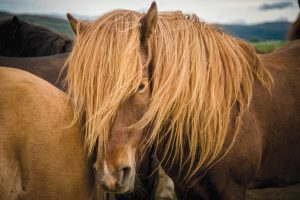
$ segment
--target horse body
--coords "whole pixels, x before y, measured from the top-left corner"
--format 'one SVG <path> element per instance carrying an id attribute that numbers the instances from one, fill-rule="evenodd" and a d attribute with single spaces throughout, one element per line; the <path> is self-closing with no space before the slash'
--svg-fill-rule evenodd
<path id="1" fill-rule="evenodd" d="M 253 113 L 255 114 L 258 125 L 261 129 L 261 135 L 263 142 L 262 154 L 263 158 L 261 165 L 261 170 L 257 173 L 264 179 L 275 185 L 280 186 L 296 183 L 300 181 L 300 175 L 299 171 L 300 167 L 300 150 L 299 146 L 300 140 L 300 83 L 300 60 L 299 56 L 300 48 L 300 41 L 296 41 L 282 48 L 277 50 L 273 53 L 267 55 L 261 56 L 262 61 L 271 73 L 274 79 L 274 83 L 271 92 L 271 97 L 267 98 L 260 94 L 264 93 L 257 91 L 254 92 L 253 103 Z"/>
<path id="2" fill-rule="evenodd" d="M 263 64 L 272 74 L 274 81 L 270 94 L 257 83 L 254 83 L 253 99 L 249 110 L 243 117 L 241 126 L 235 142 L 230 151 L 219 161 L 209 169 L 206 173 L 200 172 L 192 178 L 194 180 L 193 187 L 183 184 L 182 181 L 185 176 L 184 171 L 180 175 L 176 169 L 180 167 L 166 162 L 162 163 L 175 183 L 176 193 L 179 199 L 245 199 L 245 191 L 248 189 L 272 187 L 282 187 L 295 184 L 300 182 L 300 150 L 299 146 L 300 142 L 300 88 L 298 87 L 300 83 L 300 69 L 299 67 L 300 59 L 298 55 L 300 51 L 300 42 L 296 41 L 286 46 L 279 49 L 272 53 L 260 56 L 260 59 Z M 231 129 L 228 133 L 228 137 L 231 138 L 233 134 Z"/>
<path id="3" fill-rule="evenodd" d="M 94 181 L 91 164 L 87 158 L 83 146 L 83 136 L 79 125 L 70 126 L 72 118 L 72 109 L 68 103 L 65 95 L 60 91 L 45 81 L 23 71 L 5 67 L 1 67 L 0 70 L 0 132 L 1 136 L 0 145 L 0 199 L 90 199 L 92 196 Z"/>
<path id="4" fill-rule="evenodd" d="M 66 86 L 64 85 L 62 80 L 64 79 L 66 74 L 64 70 L 63 72 L 63 67 L 66 60 L 69 54 L 65 53 L 66 54 L 60 54 L 51 56 L 35 57 L 10 57 L 0 56 L 0 65 L 7 66 L 15 68 L 24 70 L 33 74 L 47 81 L 63 91 L 66 91 Z"/>

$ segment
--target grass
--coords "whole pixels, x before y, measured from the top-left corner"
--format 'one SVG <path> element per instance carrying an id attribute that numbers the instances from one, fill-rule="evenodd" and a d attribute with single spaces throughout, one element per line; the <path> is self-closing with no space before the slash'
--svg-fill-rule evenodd
<path id="1" fill-rule="evenodd" d="M 256 48 L 259 53 L 267 53 L 271 52 L 275 49 L 281 47 L 286 44 L 287 44 L 287 41 L 262 41 L 258 42 L 251 42 L 252 45 Z"/>

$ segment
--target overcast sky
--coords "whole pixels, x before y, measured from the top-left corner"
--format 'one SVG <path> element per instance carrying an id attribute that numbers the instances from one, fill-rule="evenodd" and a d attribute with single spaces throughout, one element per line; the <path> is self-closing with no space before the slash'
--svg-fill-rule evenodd
<path id="1" fill-rule="evenodd" d="M 198 14 L 196 15 L 208 22 L 227 23 L 246 23 L 250 24 L 255 23 L 259 23 L 267 21 L 271 21 L 284 20 L 293 21 L 299 12 L 297 0 L 156 0 L 159 11 L 177 10 L 181 10 L 185 12 Z M 0 10 L 18 13 L 56 14 L 62 14 L 69 12 L 79 15 L 86 16 L 97 16 L 114 9 L 122 8 L 140 11 L 145 11 L 151 4 L 152 0 L 0 0 Z"/>

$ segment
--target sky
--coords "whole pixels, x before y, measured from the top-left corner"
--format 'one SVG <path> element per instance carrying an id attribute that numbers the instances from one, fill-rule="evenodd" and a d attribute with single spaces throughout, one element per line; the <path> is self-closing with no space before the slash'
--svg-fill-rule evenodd
<path id="1" fill-rule="evenodd" d="M 209 23 L 242 24 L 249 24 L 260 23 L 268 21 L 294 21 L 299 12 L 299 8 L 297 0 L 156 0 L 159 11 L 170 11 L 181 10 L 186 13 L 195 13 L 202 19 Z M 112 10 L 121 8 L 145 12 L 148 8 L 153 0 L 0 0 L 0 10 L 16 13 L 28 13 L 52 15 L 51 14 L 62 15 L 69 12 L 78 16 L 98 16 L 104 13 Z"/>

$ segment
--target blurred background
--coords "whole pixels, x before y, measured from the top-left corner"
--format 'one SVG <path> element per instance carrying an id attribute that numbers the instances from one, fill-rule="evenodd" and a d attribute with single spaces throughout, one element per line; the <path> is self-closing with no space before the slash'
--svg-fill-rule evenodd
<path id="1" fill-rule="evenodd" d="M 283 45 L 286 40 L 287 32 L 291 22 L 295 20 L 299 12 L 299 9 L 297 0 L 157 0 L 158 8 L 160 11 L 177 10 L 181 10 L 186 13 L 195 13 L 206 22 L 216 24 L 222 27 L 226 32 L 235 36 L 249 41 L 262 53 L 271 51 L 274 48 Z M 70 12 L 80 19 L 92 19 L 104 13 L 118 8 L 134 10 L 144 12 L 150 5 L 153 0 L 109 0 L 111 1 L 103 0 L 0 0 L 0 17 L 8 14 L 17 15 L 19 18 L 34 24 L 45 26 L 57 32 L 62 33 L 72 38 L 73 35 L 67 23 L 65 13 Z"/>

